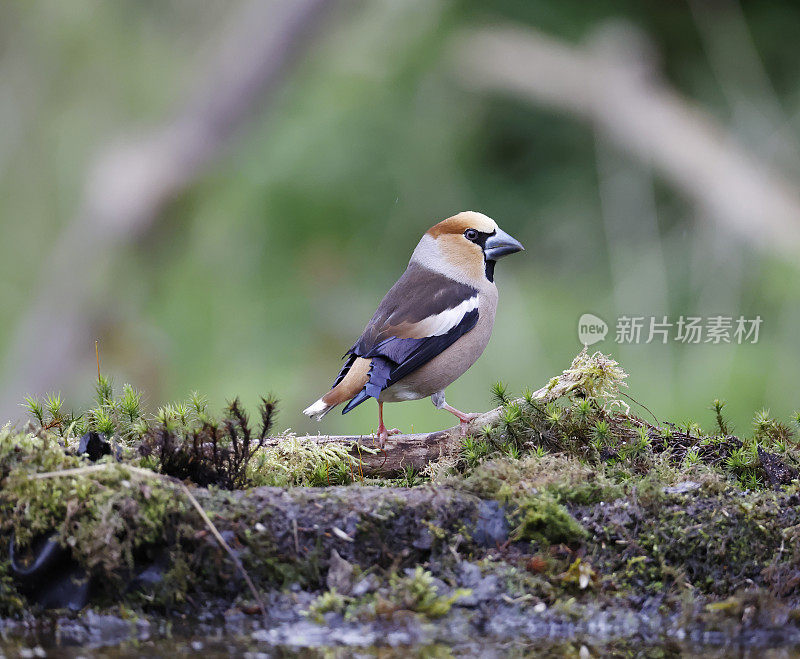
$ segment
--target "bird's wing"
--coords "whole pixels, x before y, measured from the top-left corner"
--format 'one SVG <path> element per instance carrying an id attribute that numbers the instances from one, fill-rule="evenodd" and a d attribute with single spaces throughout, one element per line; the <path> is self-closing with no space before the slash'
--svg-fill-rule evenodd
<path id="1" fill-rule="evenodd" d="M 476 289 L 413 263 L 387 294 L 362 335 L 347 354 L 348 360 L 338 378 L 344 377 L 355 356 L 372 360 L 368 382 L 343 410 L 345 414 L 369 397 L 377 398 L 382 391 L 423 365 L 451 345 L 461 336 L 472 329 L 478 321 L 478 293 Z"/>
<path id="2" fill-rule="evenodd" d="M 357 357 L 357 356 L 349 351 L 342 357 L 347 359 L 344 364 L 340 370 L 331 388 L 335 388 L 336 386 L 340 384 L 350 370 Z"/>

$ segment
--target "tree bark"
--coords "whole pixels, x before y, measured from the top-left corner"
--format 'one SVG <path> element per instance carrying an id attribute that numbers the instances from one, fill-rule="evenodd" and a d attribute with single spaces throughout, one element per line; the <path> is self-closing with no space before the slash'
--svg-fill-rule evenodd
<path id="1" fill-rule="evenodd" d="M 350 454 L 361 460 L 360 476 L 391 477 L 402 474 L 408 467 L 420 472 L 426 465 L 442 457 L 457 451 L 461 434 L 459 425 L 444 430 L 428 433 L 401 434 L 390 436 L 382 450 L 378 449 L 377 440 L 374 435 L 310 435 L 299 438 L 320 444 L 338 444 L 350 447 Z M 486 426 L 496 422 L 501 408 L 498 407 L 483 414 L 469 425 L 468 432 L 477 432 Z M 274 445 L 280 442 L 282 438 L 272 438 L 267 445 Z"/>

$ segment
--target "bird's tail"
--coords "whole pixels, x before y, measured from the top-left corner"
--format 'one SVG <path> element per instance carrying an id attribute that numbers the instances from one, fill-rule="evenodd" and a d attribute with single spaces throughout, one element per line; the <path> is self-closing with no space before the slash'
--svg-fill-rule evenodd
<path id="1" fill-rule="evenodd" d="M 326 403 L 323 397 L 305 409 L 304 409 L 302 413 L 307 416 L 320 422 L 324 416 L 337 405 Z"/>
<path id="2" fill-rule="evenodd" d="M 369 369 L 371 360 L 361 358 L 357 358 L 340 382 L 318 400 L 304 410 L 302 414 L 319 421 L 329 412 L 340 404 L 354 397 L 365 385 L 369 377 Z"/>

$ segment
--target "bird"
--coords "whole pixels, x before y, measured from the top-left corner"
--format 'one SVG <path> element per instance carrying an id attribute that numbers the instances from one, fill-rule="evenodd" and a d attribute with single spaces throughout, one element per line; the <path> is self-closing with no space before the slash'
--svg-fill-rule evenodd
<path id="1" fill-rule="evenodd" d="M 450 412 L 458 418 L 462 436 L 466 434 L 469 425 L 479 414 L 462 412 L 448 404 L 445 398 L 445 388 L 466 372 L 482 354 L 489 341 L 495 320 L 498 292 L 494 279 L 495 264 L 498 259 L 524 249 L 520 242 L 501 229 L 493 219 L 479 212 L 465 211 L 438 222 L 423 235 L 413 252 L 406 270 L 384 297 L 361 335 L 343 357 L 345 361 L 330 390 L 304 410 L 303 414 L 318 421 L 340 404 L 347 402 L 341 413 L 345 414 L 369 398 L 377 399 L 379 420 L 377 438 L 382 449 L 389 435 L 401 433 L 398 429 L 387 430 L 383 418 L 383 403 L 430 398 L 436 408 Z"/>

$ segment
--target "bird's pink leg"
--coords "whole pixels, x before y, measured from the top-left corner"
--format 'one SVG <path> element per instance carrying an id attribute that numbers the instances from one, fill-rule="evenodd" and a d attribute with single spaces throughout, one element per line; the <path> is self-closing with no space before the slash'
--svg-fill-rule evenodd
<path id="1" fill-rule="evenodd" d="M 479 413 L 464 413 L 451 406 L 445 402 L 440 408 L 443 409 L 455 415 L 460 420 L 460 432 L 461 436 L 465 436 L 470 423 L 482 415 Z"/>
<path id="2" fill-rule="evenodd" d="M 380 447 L 383 448 L 389 435 L 401 434 L 400 430 L 396 428 L 387 430 L 384 424 L 383 417 L 383 403 L 379 401 L 378 403 L 379 407 L 379 423 L 377 436 L 379 440 Z"/>

